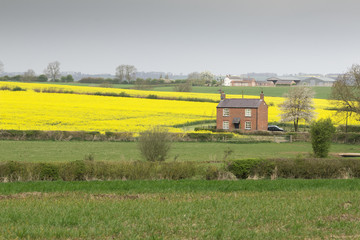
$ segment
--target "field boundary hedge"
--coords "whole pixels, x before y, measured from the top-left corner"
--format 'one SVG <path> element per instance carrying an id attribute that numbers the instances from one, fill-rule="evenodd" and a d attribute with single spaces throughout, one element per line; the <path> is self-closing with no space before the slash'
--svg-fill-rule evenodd
<path id="1" fill-rule="evenodd" d="M 250 179 L 343 179 L 360 178 L 360 159 L 321 159 L 311 158 L 303 159 L 297 158 L 295 159 L 250 159 L 234 160 L 218 165 L 195 162 L 147 162 L 143 161 L 125 162 L 108 162 L 89 160 L 80 160 L 63 163 L 36 163 L 9 161 L 0 163 L 0 182 L 33 181 L 80 181 L 103 180 L 160 180 L 165 179 L 169 180 L 192 179 L 221 180 Z"/>
<path id="2" fill-rule="evenodd" d="M 78 181 L 101 180 L 155 180 L 166 179 L 170 180 L 191 179 L 206 179 L 210 180 L 217 179 L 236 179 L 232 174 L 217 167 L 195 162 L 147 162 L 143 161 L 127 162 L 105 162 L 89 160 L 78 160 L 76 161 L 61 163 L 34 163 L 10 161 L 0 163 L 0 182 L 33 181 Z"/>
<path id="3" fill-rule="evenodd" d="M 180 133 L 170 133 L 173 140 L 176 141 L 183 141 L 218 142 L 241 143 L 272 142 L 310 142 L 310 133 L 288 133 L 263 131 L 247 132 L 236 132 L 212 131 L 205 132 L 195 131 L 196 132 Z M 53 131 L 31 130 L 0 130 L 0 140 L 18 140 L 31 141 L 35 140 L 68 141 L 123 141 L 128 142 L 137 140 L 136 134 L 132 132 L 107 132 L 103 133 L 96 131 L 89 132 L 85 131 Z M 332 142 L 337 143 L 360 144 L 360 133 L 335 133 Z M 234 137 L 236 134 L 241 135 L 241 138 Z"/>
<path id="4" fill-rule="evenodd" d="M 287 179 L 340 179 L 360 178 L 360 159 L 327 159 L 309 158 L 305 159 L 299 158 L 294 159 L 253 159 L 235 160 L 228 163 L 227 169 L 240 179 L 257 179 L 261 178 L 274 179 L 282 178 Z"/>

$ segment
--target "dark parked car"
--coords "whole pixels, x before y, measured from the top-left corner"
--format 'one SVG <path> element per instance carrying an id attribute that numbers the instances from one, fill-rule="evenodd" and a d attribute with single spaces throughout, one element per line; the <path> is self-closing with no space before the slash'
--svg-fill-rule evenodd
<path id="1" fill-rule="evenodd" d="M 285 131 L 283 129 L 275 125 L 269 125 L 268 127 L 268 131 Z"/>

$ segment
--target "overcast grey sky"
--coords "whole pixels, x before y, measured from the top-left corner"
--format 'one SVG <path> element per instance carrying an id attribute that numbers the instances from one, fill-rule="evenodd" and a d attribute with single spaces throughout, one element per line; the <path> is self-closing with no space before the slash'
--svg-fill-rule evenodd
<path id="1" fill-rule="evenodd" d="M 208 70 L 216 74 L 235 74 L 251 72 L 274 72 L 280 74 L 304 72 L 328 73 L 345 71 L 354 63 L 360 63 L 360 0 L 355 0 L 0 0 L 0 60 L 4 63 L 6 72 L 22 72 L 32 68 L 40 75 L 50 61 L 60 61 L 62 71 L 74 71 L 86 73 L 115 73 L 115 68 L 121 64 L 131 64 L 136 66 L 139 71 L 161 71 L 186 74 L 190 72 Z"/>

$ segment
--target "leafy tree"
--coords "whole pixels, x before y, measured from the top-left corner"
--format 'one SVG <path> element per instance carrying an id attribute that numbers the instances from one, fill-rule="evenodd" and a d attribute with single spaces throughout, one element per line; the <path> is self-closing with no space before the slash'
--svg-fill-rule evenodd
<path id="1" fill-rule="evenodd" d="M 200 74 L 201 78 L 202 85 L 211 85 L 212 81 L 216 78 L 215 77 L 210 71 L 205 71 Z"/>
<path id="2" fill-rule="evenodd" d="M 332 137 L 336 129 L 333 124 L 330 118 L 326 119 L 320 119 L 320 120 L 316 122 L 312 122 L 310 130 L 312 146 L 314 154 L 317 157 L 323 158 L 328 156 L 329 151 Z"/>
<path id="3" fill-rule="evenodd" d="M 151 161 L 164 161 L 170 149 L 171 145 L 171 138 L 169 132 L 165 129 L 162 128 L 158 126 L 157 126 L 145 131 L 140 133 L 139 141 L 138 142 L 140 151 L 146 160 Z"/>
<path id="4" fill-rule="evenodd" d="M 41 82 L 47 82 L 48 80 L 47 76 L 43 74 L 39 75 L 41 76 L 38 76 L 36 81 Z"/>
<path id="5" fill-rule="evenodd" d="M 331 96 L 333 100 L 338 100 L 337 104 L 338 108 L 338 113 L 344 113 L 348 116 L 349 115 L 355 115 L 360 122 L 360 65 L 354 64 L 348 71 L 348 72 L 338 77 L 337 81 L 333 84 Z"/>
<path id="6" fill-rule="evenodd" d="M 50 80 L 51 81 L 55 82 L 60 76 L 60 63 L 57 61 L 49 63 L 47 67 L 44 71 L 44 73 Z"/>
<path id="7" fill-rule="evenodd" d="M 313 99 L 314 93 L 311 88 L 302 86 L 296 87 L 291 87 L 288 93 L 284 94 L 285 101 L 281 104 L 279 106 L 282 112 L 281 119 L 284 123 L 289 121 L 293 122 L 295 131 L 297 133 L 298 129 L 299 120 L 304 120 L 308 122 L 313 119 L 314 115 Z"/>
<path id="8" fill-rule="evenodd" d="M 69 74 L 70 75 L 64 76 L 62 76 L 60 80 L 62 81 L 60 82 L 74 82 L 73 76 Z"/>

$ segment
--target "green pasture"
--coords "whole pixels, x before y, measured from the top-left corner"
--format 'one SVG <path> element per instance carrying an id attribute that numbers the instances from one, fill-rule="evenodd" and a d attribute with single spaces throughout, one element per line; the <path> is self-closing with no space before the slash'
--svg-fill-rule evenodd
<path id="1" fill-rule="evenodd" d="M 358 239 L 360 235 L 360 180 L 279 180 L 203 181 L 128 181 L 96 182 L 32 182 L 0 183 L 0 239 L 7 239 Z"/>
<path id="2" fill-rule="evenodd" d="M 92 154 L 97 161 L 133 161 L 142 159 L 139 152 L 137 142 L 102 142 L 80 141 L 0 141 L 0 161 L 16 161 L 39 162 L 64 162 L 84 159 L 86 155 Z M 311 144 L 305 142 L 283 143 L 246 143 L 240 144 L 216 142 L 173 142 L 171 148 L 168 161 L 193 161 L 210 162 L 223 160 L 225 151 L 233 151 L 229 158 L 235 159 L 246 158 L 289 158 L 299 156 L 306 156 L 312 152 Z M 330 151 L 331 156 L 341 152 L 360 152 L 360 145 L 338 144 L 332 144 Z"/>
<path id="3" fill-rule="evenodd" d="M 290 87 L 239 87 L 229 87 L 221 86 L 217 87 L 197 86 L 192 87 L 192 92 L 199 93 L 215 93 L 215 94 L 219 93 L 219 89 L 221 89 L 227 94 L 242 95 L 240 94 L 258 96 L 262 90 L 266 96 L 277 97 L 281 97 L 288 91 Z M 331 92 L 331 87 L 311 87 L 315 92 L 315 98 L 324 99 L 329 99 Z M 164 86 L 150 85 L 148 89 L 144 90 L 156 91 L 160 91 L 173 92 L 174 90 L 174 86 L 167 86 L 169 85 Z M 94 86 L 99 87 L 101 84 L 76 83 L 50 83 L 50 82 L 46 84 L 48 84 L 74 85 L 75 86 Z M 117 88 L 127 89 L 131 88 L 135 88 L 135 85 L 129 84 L 113 84 L 112 87 Z"/>

